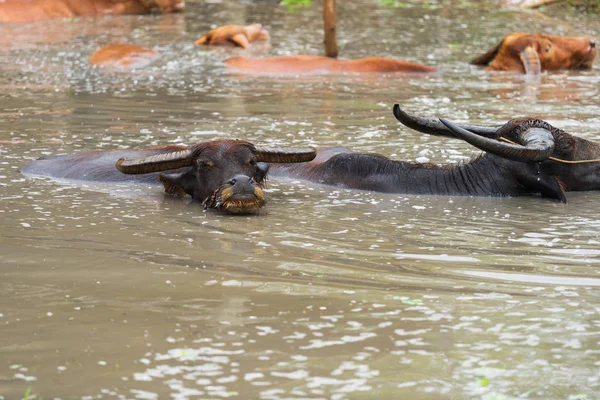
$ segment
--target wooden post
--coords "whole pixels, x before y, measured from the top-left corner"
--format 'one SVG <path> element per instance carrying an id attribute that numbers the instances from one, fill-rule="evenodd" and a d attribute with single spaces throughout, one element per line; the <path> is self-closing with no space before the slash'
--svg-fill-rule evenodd
<path id="1" fill-rule="evenodd" d="M 325 50 L 326 57 L 337 58 L 338 54 L 338 48 L 336 38 L 336 28 L 335 5 L 335 0 L 324 0 L 323 18 L 324 22 Z"/>

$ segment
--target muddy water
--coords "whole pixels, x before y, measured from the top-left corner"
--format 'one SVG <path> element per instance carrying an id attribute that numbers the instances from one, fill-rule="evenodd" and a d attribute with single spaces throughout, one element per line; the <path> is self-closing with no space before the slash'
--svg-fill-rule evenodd
<path id="1" fill-rule="evenodd" d="M 340 53 L 347 58 L 379 54 L 434 65 L 441 72 L 430 76 L 360 76 L 250 77 L 226 71 L 220 61 L 243 51 L 195 49 L 193 39 L 218 24 L 261 22 L 271 30 L 272 46 L 254 46 L 252 54 L 321 53 L 319 6 L 293 10 L 268 2 L 191 3 L 185 15 L 84 19 L 0 27 L 0 398 L 126 399 L 278 398 L 385 399 L 596 399 L 600 392 L 600 256 L 599 193 L 570 193 L 566 205 L 538 198 L 483 198 L 392 195 L 336 189 L 297 181 L 270 179 L 268 186 L 269 207 L 258 216 L 232 217 L 203 212 L 199 204 L 164 197 L 156 188 L 86 185 L 23 177 L 18 171 L 28 160 L 44 155 L 99 149 L 130 148 L 241 137 L 262 144 L 305 146 L 342 146 L 361 151 L 374 151 L 396 159 L 459 163 L 479 153 L 460 141 L 424 136 L 398 125 L 391 114 L 392 103 L 399 102 L 410 112 L 481 124 L 497 124 L 522 113 L 538 114 L 557 126 L 586 138 L 600 140 L 599 71 L 550 73 L 536 80 L 503 73 L 489 74 L 467 64 L 467 60 L 494 45 L 506 32 L 526 30 L 599 37 L 600 23 L 596 17 L 571 14 L 546 16 L 533 12 L 497 9 L 466 2 L 389 7 L 390 2 L 353 1 L 338 5 Z M 119 41 L 148 46 L 163 52 L 151 67 L 131 74 L 107 74 L 86 66 L 86 59 L 98 46 Z"/>

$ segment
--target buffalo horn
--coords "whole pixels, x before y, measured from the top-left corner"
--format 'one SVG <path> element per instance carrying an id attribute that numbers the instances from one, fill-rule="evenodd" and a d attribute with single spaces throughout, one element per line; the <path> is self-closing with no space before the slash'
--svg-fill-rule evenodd
<path id="1" fill-rule="evenodd" d="M 539 128 L 531 128 L 523 131 L 519 136 L 519 140 L 522 145 L 516 144 L 504 143 L 477 135 L 469 131 L 464 129 L 450 121 L 440 118 L 441 122 L 458 137 L 478 148 L 484 151 L 509 159 L 522 162 L 540 162 L 546 160 L 552 153 L 554 149 L 554 139 L 552 134 L 545 129 Z"/>
<path id="2" fill-rule="evenodd" d="M 272 148 L 256 146 L 255 151 L 256 158 L 258 162 L 277 163 L 299 163 L 311 161 L 316 157 L 316 150 L 312 149 L 290 149 Z"/>
<path id="3" fill-rule="evenodd" d="M 125 174 L 143 174 L 162 171 L 178 169 L 179 168 L 193 165 L 193 152 L 188 149 L 179 151 L 162 154 L 153 155 L 148 157 L 132 160 L 126 160 L 122 158 L 116 161 L 116 166 L 119 171 Z"/>
<path id="4" fill-rule="evenodd" d="M 537 51 L 532 47 L 528 45 L 520 54 L 520 58 L 523 64 L 526 74 L 537 75 L 541 74 L 541 65 Z"/>
<path id="5" fill-rule="evenodd" d="M 420 132 L 436 136 L 440 136 L 456 138 L 451 131 L 438 120 L 409 115 L 400 108 L 399 104 L 395 104 L 393 107 L 393 113 L 397 120 L 406 126 Z M 495 138 L 498 128 L 483 127 L 471 125 L 458 125 L 462 128 L 482 136 L 491 138 Z"/>

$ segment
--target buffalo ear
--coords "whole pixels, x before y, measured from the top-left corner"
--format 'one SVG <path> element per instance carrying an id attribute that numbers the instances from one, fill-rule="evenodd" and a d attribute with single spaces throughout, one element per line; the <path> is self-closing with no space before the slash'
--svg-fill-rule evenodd
<path id="1" fill-rule="evenodd" d="M 193 195 L 196 179 L 194 173 L 190 171 L 180 173 L 160 174 L 159 178 L 164 187 L 165 193 L 175 196 L 180 197 L 184 197 L 186 193 L 190 195 Z"/>
<path id="2" fill-rule="evenodd" d="M 541 64 L 539 59 L 538 52 L 533 46 L 530 45 L 520 52 L 520 59 L 523 64 L 526 74 L 537 75 L 541 73 Z M 539 43 L 536 41 L 536 47 L 539 47 Z"/>
<path id="3" fill-rule="evenodd" d="M 544 174 L 543 173 L 532 175 L 528 174 L 523 177 L 523 181 L 521 183 L 528 187 L 532 187 L 538 190 L 542 196 L 558 200 L 563 203 L 567 203 L 565 192 L 565 187 L 558 177 Z"/>

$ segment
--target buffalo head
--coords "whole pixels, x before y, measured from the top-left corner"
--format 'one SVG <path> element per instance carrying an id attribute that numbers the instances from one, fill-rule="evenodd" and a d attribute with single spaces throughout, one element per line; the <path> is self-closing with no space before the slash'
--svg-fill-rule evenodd
<path id="1" fill-rule="evenodd" d="M 513 33 L 504 37 L 498 45 L 484 54 L 473 59 L 471 64 L 486 66 L 486 70 L 494 70 L 517 71 L 533 74 L 548 70 L 571 69 L 590 69 L 595 61 L 598 51 L 594 42 L 586 37 L 563 37 L 540 34 Z"/>
<path id="2" fill-rule="evenodd" d="M 218 209 L 231 213 L 248 213 L 260 209 L 264 204 L 263 186 L 268 170 L 270 162 L 283 163 L 307 162 L 313 159 L 317 153 L 313 150 L 290 150 L 260 147 L 243 140 L 218 140 L 216 141 L 199 143 L 188 148 L 162 154 L 157 154 L 134 160 L 119 159 L 116 163 L 117 169 L 125 174 L 145 174 L 166 171 L 173 171 L 161 173 L 159 178 L 168 194 L 184 196 L 186 194 L 197 200 L 202 201 L 205 207 Z"/>
<path id="3" fill-rule="evenodd" d="M 528 117 L 510 120 L 500 127 L 484 127 L 456 124 L 445 119 L 428 119 L 407 114 L 396 104 L 393 111 L 397 119 L 407 126 L 424 133 L 459 138 L 484 151 L 488 154 L 500 157 L 508 162 L 518 162 L 508 168 L 520 183 L 534 188 L 543 195 L 565 201 L 564 191 L 577 191 L 600 190 L 600 144 L 572 135 L 542 120 Z"/>

